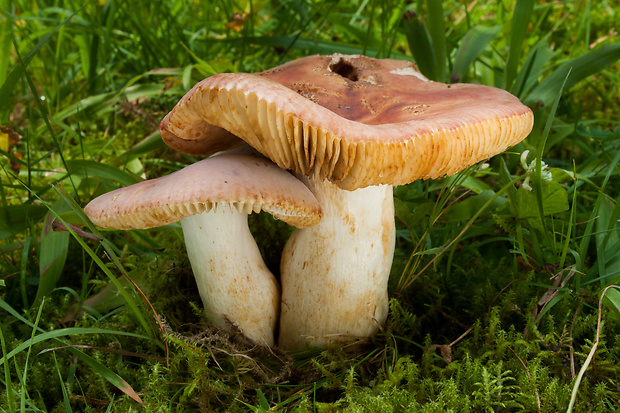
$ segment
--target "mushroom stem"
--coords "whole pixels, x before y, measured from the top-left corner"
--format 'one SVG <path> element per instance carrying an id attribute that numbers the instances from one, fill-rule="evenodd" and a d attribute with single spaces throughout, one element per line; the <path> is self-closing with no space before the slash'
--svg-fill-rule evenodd
<path id="1" fill-rule="evenodd" d="M 240 329 L 242 333 L 254 341 L 267 346 L 273 346 L 280 305 L 280 288 L 275 278 L 266 266 L 248 226 L 248 214 L 239 212 L 232 208 L 223 208 L 219 205 L 210 211 L 187 217 L 181 220 L 188 255 L 206 313 L 217 326 L 230 329 L 231 325 Z"/>
<path id="2" fill-rule="evenodd" d="M 371 336 L 387 318 L 388 310 L 387 285 L 393 257 L 395 240 L 394 208 L 392 186 L 387 185 L 375 186 L 350 191 L 342 190 L 327 181 L 313 183 L 312 189 L 321 206 L 323 213 L 322 220 L 317 225 L 303 229 L 296 229 L 284 248 L 281 265 L 282 298 L 279 339 L 278 346 L 285 350 L 298 350 L 310 346 L 322 346 L 332 343 L 350 341 Z"/>

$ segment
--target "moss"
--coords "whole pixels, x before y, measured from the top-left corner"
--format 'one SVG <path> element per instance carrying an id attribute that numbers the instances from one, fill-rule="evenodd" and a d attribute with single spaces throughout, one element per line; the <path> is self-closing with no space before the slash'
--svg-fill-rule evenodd
<path id="1" fill-rule="evenodd" d="M 548 343 L 524 341 L 513 328 L 503 329 L 498 309 L 493 309 L 490 321 L 484 325 L 479 324 L 466 340 L 455 346 L 451 363 L 447 364 L 427 351 L 417 363 L 409 356 L 399 357 L 383 379 L 367 383 L 358 381 L 355 374 L 350 373 L 350 380 L 341 387 L 342 397 L 334 402 L 315 401 L 316 411 L 370 412 L 386 412 L 409 411 L 431 412 L 450 411 L 458 412 L 477 411 L 535 411 L 552 412 L 565 410 L 569 402 L 574 382 L 564 365 L 556 363 L 557 352 L 550 352 L 547 348 Z M 588 376 L 591 380 L 588 385 L 580 388 L 576 411 L 613 411 L 615 401 L 620 395 L 620 390 L 615 382 L 618 372 L 616 366 L 598 377 L 595 369 L 590 370 Z M 307 411 L 307 400 L 304 405 L 306 410 L 301 407 L 295 411 Z M 561 338 L 561 334 L 555 334 L 556 340 Z M 607 363 L 601 360 L 600 368 Z"/>

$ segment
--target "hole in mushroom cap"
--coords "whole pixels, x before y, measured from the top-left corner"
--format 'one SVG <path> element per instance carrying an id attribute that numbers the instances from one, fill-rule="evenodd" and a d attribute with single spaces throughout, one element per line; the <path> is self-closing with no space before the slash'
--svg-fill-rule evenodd
<path id="1" fill-rule="evenodd" d="M 353 81 L 358 81 L 358 74 L 357 70 L 351 63 L 347 62 L 342 59 L 340 59 L 335 62 L 330 63 L 329 68 L 332 72 L 349 79 Z"/>

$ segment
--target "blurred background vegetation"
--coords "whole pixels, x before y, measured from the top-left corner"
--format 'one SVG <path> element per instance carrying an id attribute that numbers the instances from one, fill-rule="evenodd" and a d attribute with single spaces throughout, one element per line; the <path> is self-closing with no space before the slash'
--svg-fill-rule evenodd
<path id="1" fill-rule="evenodd" d="M 388 411 L 620 411 L 620 289 L 620 189 L 620 44 L 617 39 L 620 8 L 615 1 L 395 1 L 363 0 L 233 1 L 0 0 L 0 389 L 2 411 Z M 240 336 L 215 330 L 203 317 L 178 224 L 147 231 L 100 231 L 89 223 L 80 208 L 100 193 L 174 171 L 196 160 L 165 147 L 158 133 L 158 122 L 194 83 L 217 72 L 258 72 L 303 55 L 339 53 L 414 60 L 428 77 L 443 82 L 474 82 L 503 88 L 516 95 L 536 112 L 535 130 L 523 143 L 486 163 L 447 179 L 416 182 L 396 189 L 397 249 L 390 282 L 391 314 L 385 329 L 370 342 L 289 354 L 252 347 Z M 272 270 L 277 273 L 279 253 L 290 230 L 267 216 L 252 217 L 254 233 Z"/>

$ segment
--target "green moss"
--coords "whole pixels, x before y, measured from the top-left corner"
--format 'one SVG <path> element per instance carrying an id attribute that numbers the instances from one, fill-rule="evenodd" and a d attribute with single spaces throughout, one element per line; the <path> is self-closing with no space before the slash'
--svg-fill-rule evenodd
<path id="1" fill-rule="evenodd" d="M 452 361 L 448 364 L 436 357 L 433 351 L 426 350 L 423 357 L 416 363 L 410 356 L 401 356 L 388 368 L 384 369 L 384 379 L 376 379 L 369 383 L 359 382 L 351 369 L 349 373 L 349 380 L 342 384 L 342 397 L 333 403 L 314 399 L 315 411 L 379 412 L 418 411 L 422 412 L 513 411 L 537 411 L 552 412 L 566 410 L 574 382 L 564 363 L 557 363 L 556 358 L 562 360 L 561 350 L 549 351 L 547 347 L 559 344 L 556 340 L 546 343 L 523 340 L 520 334 L 510 328 L 506 330 L 501 327 L 502 322 L 495 307 L 488 324 L 478 324 L 469 336 L 453 348 Z M 576 410 L 609 411 L 620 395 L 616 382 L 619 367 L 615 366 L 600 375 L 593 369 L 588 376 L 593 380 L 579 391 L 580 398 Z M 307 400 L 294 411 L 311 411 Z M 607 364 L 601 355 L 599 370 Z M 580 365 L 585 358 L 583 354 L 576 358 Z M 555 338 L 561 338 L 561 332 L 555 331 Z M 587 318 L 577 322 L 587 322 Z M 613 363 L 611 358 L 604 359 Z"/>

